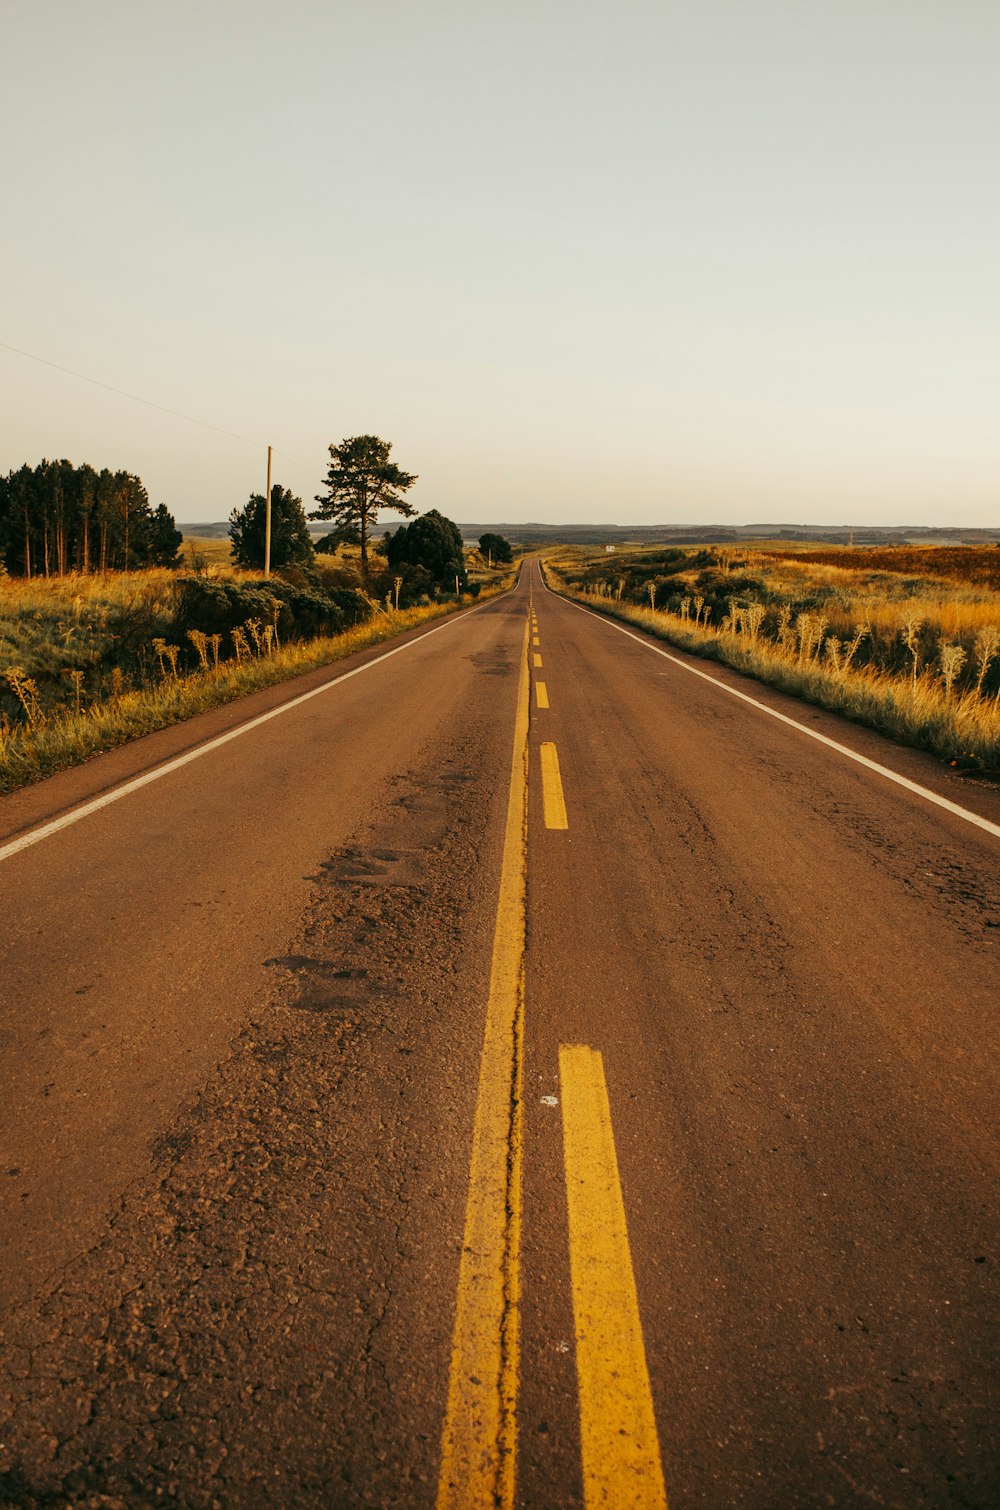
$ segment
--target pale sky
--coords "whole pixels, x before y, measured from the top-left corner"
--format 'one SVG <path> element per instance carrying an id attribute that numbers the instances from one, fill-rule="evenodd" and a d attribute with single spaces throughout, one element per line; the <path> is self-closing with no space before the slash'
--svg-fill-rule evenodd
<path id="1" fill-rule="evenodd" d="M 119 398 L 0 348 L 0 471 L 49 456 L 134 470 L 181 521 L 222 519 L 263 485 L 266 443 L 280 451 L 275 476 L 312 505 L 333 440 L 370 431 L 392 441 L 397 462 L 420 475 L 411 501 L 466 521 L 951 523 L 1000 527 L 1000 4 L 995 0 L 489 0 L 0 0 L 3 235 L 1 341 L 249 439 L 235 440 Z"/>

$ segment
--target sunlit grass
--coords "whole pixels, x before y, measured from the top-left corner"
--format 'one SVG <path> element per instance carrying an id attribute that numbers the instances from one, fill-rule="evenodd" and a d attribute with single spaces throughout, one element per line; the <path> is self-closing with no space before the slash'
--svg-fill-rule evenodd
<path id="1" fill-rule="evenodd" d="M 155 685 L 131 688 L 118 667 L 111 667 L 108 693 L 82 706 L 79 681 L 68 686 L 65 701 L 52 710 L 40 705 L 33 677 L 12 662 L 8 643 L 6 657 L 0 658 L 0 673 L 23 715 L 17 723 L 6 717 L 0 724 L 0 791 L 10 791 L 132 740 L 258 690 L 344 658 L 364 648 L 390 640 L 408 630 L 469 606 L 469 601 L 448 600 L 397 611 L 376 610 L 369 620 L 341 633 L 278 647 L 265 635 L 255 644 L 244 634 L 242 652 L 215 665 L 211 641 L 221 637 L 192 635 L 199 661 L 198 670 L 178 675 L 176 649 L 158 637 L 151 640 L 151 650 L 159 659 L 159 679 Z M 169 597 L 167 619 L 174 608 L 169 574 L 137 573 L 147 580 L 140 584 L 88 577 L 89 601 L 126 603 L 144 586 Z M 54 606 L 46 587 L 0 582 L 0 627 L 4 623 L 4 592 L 9 623 L 12 601 L 25 614 L 35 606 L 49 618 Z M 56 606 L 72 605 L 74 594 L 65 579 L 54 586 L 65 594 Z M 481 592 L 480 603 L 506 589 L 506 581 Z"/>
<path id="2" fill-rule="evenodd" d="M 730 596 L 719 622 L 710 622 L 710 599 L 696 588 L 697 572 L 672 572 L 669 584 L 649 582 L 651 603 L 643 604 L 623 598 L 612 579 L 597 583 L 598 591 L 588 591 L 578 565 L 564 558 L 546 563 L 553 585 L 607 614 L 631 623 L 683 649 L 721 662 L 965 767 L 1000 772 L 1000 693 L 996 686 L 1000 657 L 1000 594 L 957 583 L 953 591 L 910 578 L 885 584 L 882 577 L 851 571 L 849 584 L 837 583 L 837 596 L 814 592 L 825 571 L 822 563 L 770 562 L 751 579 L 760 597 L 746 591 Z M 661 592 L 671 606 L 652 606 Z M 745 574 L 755 564 L 743 558 L 739 568 Z"/>
<path id="3" fill-rule="evenodd" d="M 182 570 L 201 570 L 207 567 L 232 567 L 231 541 L 227 538 L 209 537 L 185 534 L 181 549 Z"/>

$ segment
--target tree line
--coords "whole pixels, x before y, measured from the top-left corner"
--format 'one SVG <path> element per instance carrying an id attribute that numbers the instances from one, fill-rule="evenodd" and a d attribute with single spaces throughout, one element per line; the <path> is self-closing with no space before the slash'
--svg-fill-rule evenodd
<path id="1" fill-rule="evenodd" d="M 329 447 L 330 464 L 314 510 L 307 516 L 301 500 L 279 484 L 271 489 L 271 566 L 312 569 L 317 552 L 334 554 L 343 543 L 360 547 L 360 575 L 368 590 L 412 601 L 434 591 L 466 591 L 468 584 L 462 538 L 457 526 L 434 509 L 420 515 L 405 495 L 418 479 L 391 460 L 391 444 L 374 435 L 361 435 Z M 9 574 L 26 578 L 179 565 L 183 537 L 165 503 L 152 508 L 141 478 L 130 472 L 45 460 L 33 467 L 27 464 L 0 478 L 0 559 Z M 266 505 L 264 495 L 254 493 L 244 507 L 232 510 L 229 532 L 235 564 L 252 572 L 264 566 Z M 512 560 L 511 545 L 497 534 L 483 534 L 479 550 L 490 565 Z M 379 539 L 376 534 L 379 512 L 388 509 L 412 521 Z M 309 534 L 309 518 L 332 521 L 332 530 L 315 546 Z"/>
<path id="2" fill-rule="evenodd" d="M 469 587 L 462 537 L 457 525 L 434 509 L 420 515 L 405 495 L 418 479 L 390 459 L 391 444 L 372 434 L 348 438 L 329 448 L 330 461 L 323 492 L 314 499 L 319 506 L 307 515 L 300 499 L 278 484 L 271 488 L 271 563 L 276 569 L 293 566 L 308 570 L 317 554 L 335 554 L 344 543 L 359 547 L 361 580 L 380 596 L 388 592 L 404 604 L 435 592 L 465 592 Z M 231 512 L 229 533 L 235 563 L 252 571 L 263 564 L 266 521 L 265 495 L 253 493 L 247 505 Z M 503 536 L 487 532 L 479 541 L 480 552 L 490 565 L 513 561 L 512 548 Z M 379 512 L 388 509 L 412 521 L 378 538 L 376 533 Z M 331 531 L 314 546 L 308 529 L 308 519 L 333 521 Z"/>
<path id="3" fill-rule="evenodd" d="M 360 582 L 378 599 L 390 594 L 399 606 L 407 606 L 437 592 L 467 592 L 469 585 L 462 537 L 457 525 L 433 509 L 381 537 L 370 535 L 366 542 L 365 560 L 359 563 Z M 317 557 L 334 557 L 343 543 L 355 544 L 358 532 L 336 528 L 313 544 L 302 500 L 280 485 L 273 485 L 271 497 L 271 564 L 275 572 L 295 568 L 307 579 L 314 573 Z M 253 494 L 244 508 L 232 510 L 229 531 L 234 564 L 250 572 L 262 569 L 266 523 L 265 495 Z M 493 560 L 512 559 L 498 555 L 494 552 Z"/>
<path id="4" fill-rule="evenodd" d="M 33 467 L 26 464 L 0 478 L 0 555 L 8 573 L 25 578 L 179 565 L 182 535 L 164 503 L 153 509 L 141 479 L 128 471 L 98 470 L 88 464 L 77 466 L 66 460 L 44 461 Z"/>

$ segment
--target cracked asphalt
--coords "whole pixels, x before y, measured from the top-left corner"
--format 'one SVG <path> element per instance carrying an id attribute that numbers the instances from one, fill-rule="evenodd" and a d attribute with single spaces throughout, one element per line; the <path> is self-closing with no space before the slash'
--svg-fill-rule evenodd
<path id="1" fill-rule="evenodd" d="M 12 1505 L 407 1505 L 432 1499 L 495 899 L 499 825 L 523 615 L 508 634 L 509 608 L 453 628 L 459 669 L 446 660 L 451 691 L 416 714 L 391 706 L 384 717 L 397 733 L 407 719 L 417 742 L 375 778 L 360 803 L 366 821 L 351 828 L 337 813 L 337 781 L 299 794 L 309 819 L 293 927 L 268 929 L 257 921 L 255 990 L 232 1005 L 232 1036 L 216 1066 L 204 1060 L 171 1116 L 147 1119 L 123 1190 L 98 1170 L 84 1244 L 18 1227 L 16 1197 L 22 1185 L 31 1202 L 47 1175 L 58 1191 L 64 1182 L 58 1157 L 39 1126 L 40 1146 L 7 1179 L 4 1242 L 21 1270 L 12 1290 L 22 1303 L 4 1316 L 0 1367 L 0 1502 Z M 160 1077 L 169 1089 L 177 984 L 151 971 L 142 998 L 123 1005 L 144 1018 L 161 1014 L 141 1054 L 120 1056 L 116 1072 L 124 1079 L 156 1050 L 167 1055 Z M 18 1108 L 18 1119 L 49 1110 L 38 1074 L 59 1084 L 60 1065 L 36 1068 L 35 1103 Z M 266 914 L 277 899 L 259 870 L 244 869 L 238 895 L 252 886 Z M 211 947 L 238 949 L 244 901 L 237 901 L 232 936 Z M 339 709 L 330 709 L 333 730 L 353 736 Z M 148 905 L 140 892 L 133 926 L 145 926 Z M 85 1185 L 92 1174 L 88 1157 L 74 1174 Z M 113 849 L 121 826 L 111 818 L 107 832 Z M 84 1224 L 72 1202 L 73 1231 Z"/>
<path id="2" fill-rule="evenodd" d="M 463 1170 L 456 1158 L 450 1188 L 434 1152 L 438 1122 L 411 1125 L 415 1101 L 447 1121 L 459 1089 L 450 1085 L 444 1052 L 470 978 L 481 976 L 481 962 L 463 961 L 462 926 L 481 841 L 469 834 L 468 805 L 489 797 L 453 746 L 430 782 L 401 775 L 375 832 L 325 858 L 292 952 L 265 961 L 274 980 L 210 1084 L 151 1145 L 151 1174 L 129 1192 L 95 1245 L 69 1263 L 43 1301 L 8 1327 L 4 1441 L 8 1499 L 45 1503 L 48 1496 L 134 1505 L 174 1499 L 190 1505 L 359 1503 L 410 1504 L 431 1470 L 442 1392 L 428 1361 L 447 1344 L 447 1316 L 429 1318 L 428 1347 L 401 1373 L 398 1358 L 423 1328 L 401 1300 L 426 1280 L 414 1247 L 423 1221 L 457 1223 Z M 386 1432 L 406 1398 L 407 1431 Z"/>
<path id="3" fill-rule="evenodd" d="M 62 1507 L 431 1506 L 435 1500 L 528 589 L 533 587 L 549 709 L 532 704 L 529 762 L 521 1365 L 517 1504 L 551 1507 L 583 1504 L 558 1063 L 559 1044 L 586 1043 L 603 1054 L 668 1500 L 676 1507 L 991 1507 L 997 1503 L 997 1178 L 995 1021 L 1000 882 L 996 841 L 723 695 L 548 594 L 532 565 L 515 592 L 419 641 L 341 685 L 0 864 L 4 922 L 0 1124 L 0 1505 Z M 21 833 L 343 672 L 344 664 L 152 737 L 0 802 L 0 835 Z M 714 667 L 713 675 L 998 822 L 997 791 L 950 777 L 927 759 Z M 539 740 L 557 743 L 570 827 L 546 830 L 537 777 Z"/>

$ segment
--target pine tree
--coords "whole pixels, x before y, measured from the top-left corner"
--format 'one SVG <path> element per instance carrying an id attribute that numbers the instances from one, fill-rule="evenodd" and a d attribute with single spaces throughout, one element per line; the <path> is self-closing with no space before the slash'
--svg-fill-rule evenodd
<path id="1" fill-rule="evenodd" d="M 77 466 L 65 459 L 24 466 L 0 479 L 0 548 L 8 572 L 30 578 L 82 571 L 126 569 L 162 561 L 171 565 L 180 537 L 164 504 L 153 514 L 142 479 L 128 472 L 103 469 L 99 474 L 88 464 Z"/>
<path id="2" fill-rule="evenodd" d="M 276 568 L 288 565 L 310 565 L 315 556 L 301 499 L 275 483 L 271 492 L 271 565 Z M 234 509 L 230 517 L 229 533 L 234 561 L 246 570 L 262 570 L 264 563 L 266 520 L 265 498 L 263 494 L 253 494 L 244 509 Z"/>
<path id="3" fill-rule="evenodd" d="M 161 502 L 150 516 L 145 532 L 144 552 L 147 564 L 152 566 L 175 567 L 180 564 L 180 549 L 183 542 L 183 533 L 177 529 L 173 516 L 167 509 L 165 504 Z"/>
<path id="4" fill-rule="evenodd" d="M 361 546 L 361 567 L 364 577 L 368 572 L 368 543 L 371 532 L 377 524 L 379 511 L 389 508 L 408 518 L 417 511 L 402 495 L 417 481 L 416 475 L 405 472 L 389 459 L 391 444 L 372 434 L 347 438 L 338 446 L 329 446 L 331 461 L 325 480 L 327 491 L 315 498 L 320 507 L 309 515 L 314 519 L 331 519 L 335 521 L 335 533 L 340 540 L 356 540 Z"/>

